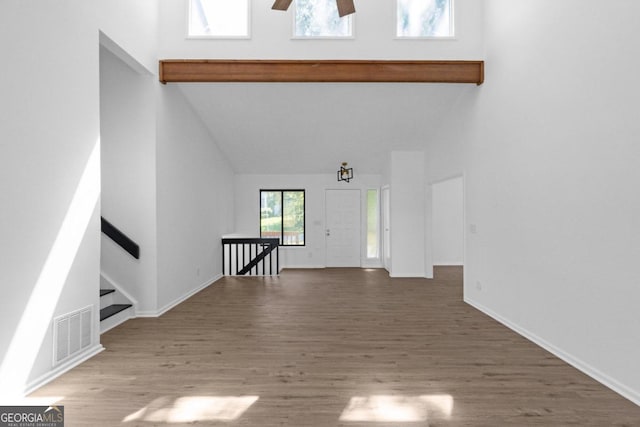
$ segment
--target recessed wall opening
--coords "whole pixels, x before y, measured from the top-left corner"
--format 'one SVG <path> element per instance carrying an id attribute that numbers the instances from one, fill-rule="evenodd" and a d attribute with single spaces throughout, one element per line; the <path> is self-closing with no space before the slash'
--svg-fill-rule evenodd
<path id="1" fill-rule="evenodd" d="M 464 263 L 464 194 L 463 175 L 437 182 L 432 184 L 432 258 L 435 271 L 445 272 L 445 269 L 436 267 L 462 267 Z M 448 270 L 456 270 L 449 268 Z"/>

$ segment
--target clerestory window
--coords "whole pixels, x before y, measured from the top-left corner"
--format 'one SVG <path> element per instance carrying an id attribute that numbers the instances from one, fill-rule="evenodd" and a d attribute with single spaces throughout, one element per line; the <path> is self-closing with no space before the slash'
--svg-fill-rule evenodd
<path id="1" fill-rule="evenodd" d="M 189 0 L 188 36 L 191 38 L 248 38 L 250 34 L 249 29 L 249 0 Z"/>
<path id="2" fill-rule="evenodd" d="M 295 21 L 294 36 L 301 38 L 349 38 L 353 36 L 352 23 L 352 15 L 346 16 L 339 18 L 336 0 L 295 0 Z"/>
<path id="3" fill-rule="evenodd" d="M 397 0 L 397 14 L 396 35 L 400 38 L 445 38 L 454 36 L 453 28 L 453 0 Z"/>

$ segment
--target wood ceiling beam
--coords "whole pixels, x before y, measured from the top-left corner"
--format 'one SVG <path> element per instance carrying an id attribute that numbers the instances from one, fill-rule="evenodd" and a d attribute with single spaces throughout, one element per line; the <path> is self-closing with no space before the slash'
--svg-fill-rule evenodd
<path id="1" fill-rule="evenodd" d="M 193 60 L 186 59 L 182 60 L 161 60 L 159 64 L 159 76 L 161 83 L 196 82 L 396 82 L 419 83 L 473 83 L 479 85 L 484 82 L 484 61 L 442 60 L 436 61 L 384 60 Z"/>

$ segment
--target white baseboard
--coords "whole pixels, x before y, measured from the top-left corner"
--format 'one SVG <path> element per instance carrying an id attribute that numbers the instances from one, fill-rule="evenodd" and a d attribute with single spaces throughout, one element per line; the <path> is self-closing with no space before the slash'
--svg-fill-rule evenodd
<path id="1" fill-rule="evenodd" d="M 381 262 L 377 261 L 373 261 L 363 260 L 361 263 L 361 268 L 369 268 L 378 269 L 383 268 L 383 266 Z"/>
<path id="2" fill-rule="evenodd" d="M 303 265 L 294 265 L 282 266 L 280 269 L 280 273 L 282 270 L 289 269 L 324 269 L 327 267 L 324 265 L 317 265 L 305 264 Z"/>
<path id="3" fill-rule="evenodd" d="M 570 354 L 527 330 L 515 324 L 479 303 L 465 296 L 463 301 L 465 302 L 529 340 L 553 354 L 557 357 L 594 379 L 640 407 L 640 391 L 634 390 L 576 357 Z"/>
<path id="4" fill-rule="evenodd" d="M 223 277 L 220 273 L 212 278 L 204 282 L 200 285 L 191 291 L 177 298 L 173 301 L 167 304 L 161 308 L 157 310 L 149 311 L 141 311 L 136 313 L 136 317 L 159 317 L 173 308 L 204 289 L 208 287 L 219 280 Z"/>
<path id="5" fill-rule="evenodd" d="M 392 274 L 390 273 L 389 277 L 394 278 L 425 278 L 426 276 L 424 271 L 422 272 L 408 273 L 396 274 Z"/>
<path id="6" fill-rule="evenodd" d="M 97 344 L 88 349 L 43 375 L 29 383 L 26 387 L 24 392 L 24 396 L 29 394 L 67 372 L 101 352 L 105 349 L 101 344 Z"/>
<path id="7" fill-rule="evenodd" d="M 433 267 L 438 267 L 457 266 L 463 266 L 465 265 L 461 262 L 434 262 Z"/>

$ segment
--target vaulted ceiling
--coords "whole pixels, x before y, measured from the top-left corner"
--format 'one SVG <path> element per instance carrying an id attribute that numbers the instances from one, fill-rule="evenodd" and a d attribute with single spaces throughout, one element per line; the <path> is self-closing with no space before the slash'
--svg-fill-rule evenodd
<path id="1" fill-rule="evenodd" d="M 390 151 L 423 149 L 432 139 L 444 116 L 451 113 L 460 94 L 476 85 L 427 83 L 178 83 L 180 89 L 210 131 L 213 138 L 228 158 L 237 173 L 280 174 L 334 173 L 341 162 L 346 161 L 360 173 L 381 173 Z"/>

